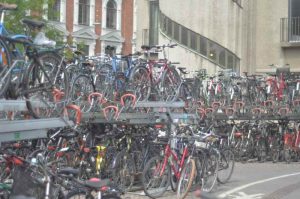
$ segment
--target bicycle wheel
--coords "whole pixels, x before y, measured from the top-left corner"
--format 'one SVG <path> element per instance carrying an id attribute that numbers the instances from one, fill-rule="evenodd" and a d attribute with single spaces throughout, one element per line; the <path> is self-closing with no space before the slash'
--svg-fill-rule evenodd
<path id="1" fill-rule="evenodd" d="M 219 165 L 218 176 L 217 178 L 218 182 L 223 184 L 229 181 L 232 175 L 234 168 L 235 161 L 234 157 L 234 153 L 230 149 L 226 149 L 222 151 L 221 150 L 221 155 Z"/>
<path id="2" fill-rule="evenodd" d="M 163 164 L 163 157 L 159 156 L 155 156 L 148 161 L 143 171 L 142 177 L 142 181 L 143 187 L 145 194 L 151 198 L 156 198 L 162 196 L 166 191 L 170 184 L 170 178 L 171 174 L 169 165 L 165 165 L 165 168 L 162 172 Z"/>
<path id="3" fill-rule="evenodd" d="M 284 151 L 284 160 L 287 161 L 285 162 L 289 164 L 290 163 L 292 158 L 291 155 L 291 150 L 289 148 L 285 148 Z"/>
<path id="4" fill-rule="evenodd" d="M 68 199 L 94 199 L 94 197 L 90 195 L 89 195 L 87 191 L 82 189 L 75 189 L 73 190 L 72 190 L 67 194 L 65 198 Z"/>
<path id="5" fill-rule="evenodd" d="M 133 92 L 135 94 L 138 101 L 146 101 L 149 99 L 151 92 L 151 80 L 150 78 L 148 69 L 142 66 L 138 66 L 138 67 L 133 68 L 130 74 L 129 81 L 129 86 L 128 90 Z"/>
<path id="6" fill-rule="evenodd" d="M 27 99 L 26 104 L 29 111 L 31 115 L 35 118 L 48 117 L 54 115 L 61 115 L 60 111 L 63 109 L 65 100 L 67 99 L 69 92 L 69 83 L 68 76 L 65 70 L 64 71 L 64 66 L 58 67 L 61 62 L 60 56 L 54 53 L 50 52 L 39 54 L 39 58 L 42 63 L 43 69 L 34 62 L 28 66 L 27 72 L 24 78 L 24 95 Z M 63 95 L 59 97 L 55 97 L 53 93 L 54 88 L 59 90 Z M 50 81 L 46 78 L 47 75 L 49 77 Z"/>
<path id="7" fill-rule="evenodd" d="M 87 112 L 89 111 L 91 106 L 90 105 L 88 101 L 88 97 L 90 93 L 95 92 L 95 90 L 92 82 L 91 77 L 90 77 L 86 75 L 80 75 L 75 78 L 71 88 L 70 97 L 71 102 L 74 104 L 79 106 L 82 112 Z"/>
<path id="8" fill-rule="evenodd" d="M 214 152 L 213 153 L 209 153 L 209 154 L 206 158 L 205 166 L 202 181 L 202 190 L 205 192 L 211 192 L 217 180 L 218 173 L 219 167 L 219 155 Z"/>
<path id="9" fill-rule="evenodd" d="M 162 77 L 160 88 L 162 99 L 162 100 L 167 101 L 173 101 L 177 100 L 179 93 L 179 88 L 181 83 L 181 79 L 179 74 L 175 68 L 174 67 L 170 67 L 169 70 L 165 71 Z"/>
<path id="10" fill-rule="evenodd" d="M 98 197 L 94 197 L 91 193 L 87 192 L 87 190 L 81 189 L 74 189 L 69 192 L 65 198 L 68 199 L 94 199 Z M 101 199 L 122 199 L 118 196 L 113 194 L 108 194 L 106 195 L 102 193 L 101 195 Z"/>
<path id="11" fill-rule="evenodd" d="M 178 183 L 177 192 L 177 198 L 183 199 L 186 197 L 192 186 L 193 182 L 196 172 L 196 166 L 195 161 L 194 159 L 190 159 L 184 166 L 183 170 L 181 172 L 180 178 Z"/>
<path id="12" fill-rule="evenodd" d="M 10 67 L 12 63 L 11 56 L 10 52 L 6 44 L 0 38 L 0 97 L 3 96 L 7 89 L 10 82 L 11 77 L 12 73 L 10 72 L 8 73 Z"/>
<path id="13" fill-rule="evenodd" d="M 113 70 L 111 65 L 107 64 L 102 64 L 99 69 L 96 70 L 97 75 L 95 83 L 95 90 L 98 92 L 102 93 L 106 99 L 113 99 L 113 89 L 115 77 L 113 74 Z"/>
<path id="14" fill-rule="evenodd" d="M 126 192 L 131 189 L 132 186 L 134 182 L 135 167 L 133 158 L 132 158 L 131 154 L 128 153 L 124 151 L 122 151 L 118 153 L 115 160 L 115 165 L 113 168 L 112 174 L 114 183 L 118 186 L 119 189 L 125 192 Z"/>
<path id="15" fill-rule="evenodd" d="M 267 150 L 264 138 L 261 138 L 258 143 L 257 149 L 257 153 L 258 161 L 261 162 L 265 162 L 267 157 Z"/>

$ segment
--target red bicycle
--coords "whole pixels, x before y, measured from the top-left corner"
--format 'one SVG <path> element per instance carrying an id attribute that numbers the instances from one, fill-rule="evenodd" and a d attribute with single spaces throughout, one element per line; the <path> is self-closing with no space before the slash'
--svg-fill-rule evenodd
<path id="1" fill-rule="evenodd" d="M 289 127 L 287 128 L 285 133 L 284 134 L 284 158 L 287 163 L 290 163 L 292 159 L 298 160 L 300 155 L 300 130 L 299 128 L 300 124 L 290 124 L 295 126 L 291 127 Z"/>
<path id="2" fill-rule="evenodd" d="M 152 91 L 156 92 L 160 98 L 159 100 L 169 101 L 173 101 L 177 99 L 179 94 L 181 82 L 180 76 L 178 72 L 172 64 L 178 64 L 176 63 L 172 63 L 167 60 L 166 55 L 165 48 L 174 48 L 177 44 L 168 45 L 154 46 L 141 46 L 148 61 L 141 63 L 131 71 L 129 80 L 130 84 L 130 90 L 134 91 L 138 101 L 144 101 L 148 100 L 150 96 Z M 163 52 L 164 59 L 158 59 L 158 52 Z"/>
<path id="3" fill-rule="evenodd" d="M 150 159 L 145 166 L 143 173 L 143 180 L 142 180 L 144 191 L 146 195 L 152 198 L 156 198 L 162 196 L 170 185 L 174 191 L 177 190 L 177 198 L 185 198 L 189 191 L 193 183 L 193 180 L 196 174 L 196 166 L 195 161 L 193 158 L 194 144 L 191 148 L 191 143 L 188 138 L 178 137 L 172 137 L 168 142 L 165 147 L 163 156 L 156 156 Z M 176 149 L 173 149 L 172 145 L 176 145 Z M 190 153 L 190 149 L 192 149 Z"/>

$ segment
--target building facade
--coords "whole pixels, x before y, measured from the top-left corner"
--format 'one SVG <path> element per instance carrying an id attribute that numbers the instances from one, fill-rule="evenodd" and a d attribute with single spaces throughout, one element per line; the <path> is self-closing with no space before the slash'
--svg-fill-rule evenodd
<path id="1" fill-rule="evenodd" d="M 144 11 L 138 10 L 137 15 L 137 20 L 142 22 L 138 25 L 137 34 L 137 46 L 144 44 L 155 44 L 178 43 L 178 47 L 169 50 L 169 59 L 173 61 L 179 61 L 182 65 L 186 66 L 191 70 L 196 70 L 204 68 L 210 73 L 214 73 L 221 69 L 232 69 L 238 72 L 262 73 L 275 71 L 277 67 L 288 65 L 292 71 L 300 70 L 298 66 L 300 63 L 300 0 L 216 0 L 190 0 L 186 1 L 178 0 L 139 0 L 137 6 L 144 9 Z M 148 20 L 139 20 L 140 16 L 145 19 L 145 14 L 148 14 Z"/>
<path id="2" fill-rule="evenodd" d="M 109 53 L 113 52 L 117 53 L 130 54 L 135 47 L 135 39 L 136 35 L 134 27 L 135 25 L 134 17 L 135 13 L 135 0 L 56 0 L 52 8 L 48 8 L 48 15 L 46 17 L 54 27 L 62 33 L 68 39 L 73 41 L 73 42 L 82 46 L 86 54 L 93 55 L 103 53 Z"/>

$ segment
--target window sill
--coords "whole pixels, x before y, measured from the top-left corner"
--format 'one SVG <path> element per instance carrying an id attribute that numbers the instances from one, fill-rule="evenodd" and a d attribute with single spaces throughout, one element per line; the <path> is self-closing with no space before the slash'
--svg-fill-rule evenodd
<path id="1" fill-rule="evenodd" d="M 281 42 L 281 47 L 284 48 L 291 48 L 300 47 L 300 41 L 291 41 L 289 42 Z"/>

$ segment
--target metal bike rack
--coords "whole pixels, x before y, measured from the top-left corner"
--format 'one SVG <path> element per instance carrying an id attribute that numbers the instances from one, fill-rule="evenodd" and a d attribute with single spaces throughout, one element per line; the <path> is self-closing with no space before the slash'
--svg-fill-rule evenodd
<path id="1" fill-rule="evenodd" d="M 75 124 L 66 118 L 48 118 L 44 119 L 12 120 L 0 120 L 0 142 L 12 141 L 16 141 L 30 139 L 44 138 L 47 137 L 47 133 L 48 129 L 64 127 L 68 126 L 72 126 Z M 0 112 L 11 111 L 27 111 L 26 102 L 25 100 L 0 100 Z M 33 103 L 37 106 L 42 105 L 38 101 Z"/>

